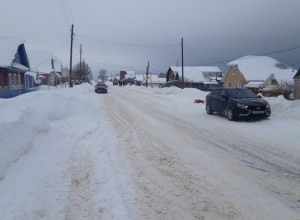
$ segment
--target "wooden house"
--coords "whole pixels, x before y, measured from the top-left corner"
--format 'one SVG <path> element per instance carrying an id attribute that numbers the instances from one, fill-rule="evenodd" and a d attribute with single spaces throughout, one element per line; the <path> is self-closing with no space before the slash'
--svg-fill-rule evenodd
<path id="1" fill-rule="evenodd" d="M 25 88 L 25 80 L 26 82 L 25 72 L 29 70 L 30 67 L 29 62 L 25 48 L 23 39 L 16 37 L 4 37 L 0 39 L 0 98 L 10 98 L 30 91 Z"/>
<path id="2" fill-rule="evenodd" d="M 184 66 L 184 77 L 185 87 L 190 87 L 199 89 L 205 91 L 211 90 L 217 87 L 221 86 L 222 72 L 218 67 L 212 66 Z M 180 66 L 170 66 L 167 72 L 166 80 L 167 84 L 173 84 L 177 82 L 181 82 L 182 80 L 182 67 Z"/>
<path id="3" fill-rule="evenodd" d="M 264 56 L 246 56 L 228 63 L 225 71 L 222 78 L 224 88 L 225 87 L 246 87 L 250 89 L 256 93 L 261 93 L 265 96 L 275 96 L 281 94 L 283 90 L 288 90 L 288 85 L 292 83 L 293 78 L 294 74 L 293 69 L 285 65 L 270 57 Z"/>

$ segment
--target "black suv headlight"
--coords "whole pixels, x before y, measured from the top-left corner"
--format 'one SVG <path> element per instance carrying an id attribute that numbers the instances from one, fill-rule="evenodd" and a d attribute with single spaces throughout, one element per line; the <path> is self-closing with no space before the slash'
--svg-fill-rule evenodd
<path id="1" fill-rule="evenodd" d="M 237 103 L 237 106 L 240 108 L 248 110 L 246 109 L 248 109 L 248 105 L 243 104 L 239 103 Z"/>

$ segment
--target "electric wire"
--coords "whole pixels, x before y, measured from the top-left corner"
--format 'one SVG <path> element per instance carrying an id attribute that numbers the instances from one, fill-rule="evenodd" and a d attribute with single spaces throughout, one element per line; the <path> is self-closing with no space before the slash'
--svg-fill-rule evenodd
<path id="1" fill-rule="evenodd" d="M 67 9 L 69 12 L 70 19 L 72 24 L 74 23 L 73 15 L 72 10 L 72 8 L 69 0 L 66 0 Z"/>
<path id="2" fill-rule="evenodd" d="M 60 21 L 59 23 L 55 15 L 47 4 L 47 1 L 41 0 L 39 2 L 43 9 L 46 13 L 46 15 L 51 23 L 56 33 L 56 36 L 62 40 L 64 42 L 66 40 L 66 36 L 63 33 L 65 32 L 65 28 L 64 30 L 60 25 Z M 64 31 L 59 31 L 62 30 Z"/>
<path id="3" fill-rule="evenodd" d="M 291 46 L 283 49 L 280 49 L 265 53 L 261 53 L 255 56 L 264 56 L 280 53 L 286 52 L 299 49 L 300 47 L 300 45 L 293 45 L 295 46 Z M 201 66 L 212 65 L 227 63 L 231 62 L 231 61 L 235 59 L 229 59 L 231 60 L 227 59 L 229 60 L 215 61 L 217 62 L 204 63 L 200 64 Z M 250 59 L 254 57 L 241 57 L 243 58 L 239 58 L 239 60 L 246 59 Z M 200 59 L 199 56 L 198 57 L 195 53 L 191 53 L 195 56 L 199 59 Z M 192 51 L 189 48 L 190 52 Z M 184 46 L 184 48 L 188 48 L 186 47 Z"/>
<path id="4" fill-rule="evenodd" d="M 176 44 L 162 45 L 147 45 L 137 44 L 133 44 L 121 42 L 117 42 L 104 40 L 91 37 L 80 34 L 75 34 L 79 37 L 88 39 L 101 42 L 111 44 L 119 45 L 123 46 L 136 47 L 171 47 L 180 46 L 180 44 Z"/>
<path id="5" fill-rule="evenodd" d="M 64 21 L 66 26 L 69 27 L 71 26 L 71 24 L 66 16 L 66 13 L 62 5 L 62 4 L 61 0 L 58 0 L 59 9 L 61 10 L 59 10 Z"/>
<path id="6" fill-rule="evenodd" d="M 65 41 L 64 44 L 63 44 L 52 54 L 50 54 L 52 55 L 46 58 L 44 58 L 46 59 L 42 61 L 38 64 L 31 68 L 36 68 L 47 61 L 49 61 L 50 58 L 52 58 L 52 56 L 56 55 L 61 49 L 62 51 L 62 49 L 68 42 L 69 41 Z"/>

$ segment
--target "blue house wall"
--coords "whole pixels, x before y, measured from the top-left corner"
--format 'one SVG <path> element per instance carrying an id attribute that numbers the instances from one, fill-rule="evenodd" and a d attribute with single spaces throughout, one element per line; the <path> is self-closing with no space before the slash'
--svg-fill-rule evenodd
<path id="1" fill-rule="evenodd" d="M 26 89 L 4 89 L 0 90 L 0 98 L 12 98 L 17 96 L 23 94 L 30 92 L 36 91 L 36 88 L 30 88 Z"/>

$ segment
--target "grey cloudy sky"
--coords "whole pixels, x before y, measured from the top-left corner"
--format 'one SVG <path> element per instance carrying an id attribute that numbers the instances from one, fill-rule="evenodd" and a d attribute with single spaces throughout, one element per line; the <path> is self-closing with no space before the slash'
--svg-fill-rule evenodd
<path id="1" fill-rule="evenodd" d="M 218 66 L 223 70 L 226 62 L 248 55 L 259 55 L 266 54 L 294 68 L 300 68 L 300 20 L 299 16 L 300 0 L 155 0 L 25 0 L 2 0 L 0 18 L 1 36 L 22 36 L 25 40 L 25 46 L 27 50 L 49 50 L 63 61 L 64 66 L 69 66 L 70 46 L 70 34 L 71 24 L 74 24 L 74 31 L 73 64 L 79 63 L 79 49 L 81 43 L 83 48 L 83 57 L 95 73 L 101 69 L 107 69 L 109 73 L 117 73 L 121 70 L 134 70 L 138 72 L 145 72 L 148 60 L 150 63 L 150 71 L 154 73 L 166 72 L 168 66 L 181 64 L 181 38 L 184 38 L 184 65 L 206 65 L 210 64 Z M 279 53 L 272 52 L 293 48 L 297 49 Z"/>

